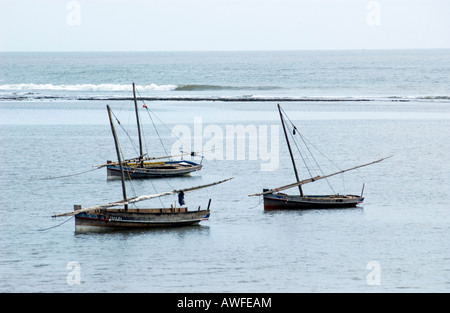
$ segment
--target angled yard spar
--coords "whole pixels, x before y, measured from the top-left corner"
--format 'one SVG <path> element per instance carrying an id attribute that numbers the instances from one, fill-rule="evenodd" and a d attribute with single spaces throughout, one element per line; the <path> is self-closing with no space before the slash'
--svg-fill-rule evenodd
<path id="1" fill-rule="evenodd" d="M 263 196 L 264 200 L 264 210 L 283 209 L 305 209 L 328 208 L 338 208 L 353 207 L 360 203 L 362 203 L 364 199 L 363 195 L 342 195 L 338 194 L 330 195 L 305 195 L 302 188 L 302 185 L 313 182 L 362 167 L 377 163 L 391 157 L 392 156 L 385 157 L 375 161 L 339 171 L 328 175 L 319 175 L 305 179 L 300 180 L 288 136 L 285 123 L 285 115 L 278 103 L 278 109 L 286 141 L 293 167 L 294 172 L 297 182 L 271 189 L 264 189 L 263 192 L 248 195 L 251 196 Z M 290 195 L 279 192 L 293 187 L 298 187 L 299 189 L 300 195 Z M 294 135 L 296 131 L 298 131 L 294 125 Z"/>
<path id="2" fill-rule="evenodd" d="M 53 217 L 70 216 L 75 216 L 75 228 L 76 232 L 85 232 L 124 229 L 149 228 L 160 227 L 175 227 L 193 225 L 197 224 L 209 218 L 211 199 L 209 199 L 207 209 L 199 209 L 190 211 L 184 206 L 184 193 L 189 192 L 223 183 L 233 178 L 230 178 L 207 184 L 150 195 L 145 195 L 132 198 L 127 198 L 124 174 L 124 167 L 121 160 L 121 156 L 119 144 L 111 116 L 110 106 L 107 106 L 107 109 L 116 150 L 121 177 L 121 181 L 123 200 L 112 202 L 105 204 L 84 208 L 78 205 L 74 205 L 74 211 L 53 215 Z M 179 197 L 180 207 L 160 208 L 147 208 L 129 209 L 128 205 L 134 203 L 159 197 L 165 196 L 177 193 Z M 113 207 L 124 206 L 121 208 L 113 208 Z"/>

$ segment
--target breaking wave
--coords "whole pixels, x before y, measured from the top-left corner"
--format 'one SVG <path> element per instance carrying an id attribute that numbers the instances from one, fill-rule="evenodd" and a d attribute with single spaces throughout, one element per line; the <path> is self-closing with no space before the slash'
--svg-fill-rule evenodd
<path id="1" fill-rule="evenodd" d="M 276 92 L 283 88 L 274 86 L 228 86 L 204 84 L 190 84 L 180 85 L 168 84 L 164 85 L 149 84 L 135 86 L 138 91 L 138 97 L 143 100 L 174 101 L 237 101 L 241 102 L 256 101 L 306 101 L 310 102 L 357 101 L 420 102 L 433 102 L 450 103 L 450 96 L 446 95 L 389 96 L 317 96 L 299 95 L 299 91 L 291 88 L 284 88 L 283 96 Z M 0 85 L 0 101 L 55 100 L 125 100 L 132 99 L 132 84 L 62 84 L 58 85 L 48 84 L 29 84 L 6 84 Z M 284 91 L 289 90 L 288 95 Z M 190 93 L 196 91 L 201 93 Z M 225 93 L 230 90 L 229 94 Z"/>
<path id="2" fill-rule="evenodd" d="M 111 91 L 126 91 L 130 92 L 132 89 L 131 84 L 79 84 L 67 85 L 63 84 L 59 85 L 47 84 L 36 84 L 31 83 L 27 84 L 10 84 L 0 85 L 0 91 L 48 91 L 81 91 L 88 92 Z M 142 91 L 206 91 L 229 90 L 271 90 L 282 89 L 281 87 L 271 86 L 223 86 L 219 85 L 197 84 L 172 85 L 170 84 L 164 85 L 151 84 L 147 85 L 136 85 L 137 90 Z"/>
<path id="3" fill-rule="evenodd" d="M 200 91 L 231 90 L 273 90 L 282 89 L 281 87 L 271 86 L 232 86 L 211 85 L 203 84 L 189 84 L 187 85 L 179 85 L 173 90 L 178 91 Z"/>

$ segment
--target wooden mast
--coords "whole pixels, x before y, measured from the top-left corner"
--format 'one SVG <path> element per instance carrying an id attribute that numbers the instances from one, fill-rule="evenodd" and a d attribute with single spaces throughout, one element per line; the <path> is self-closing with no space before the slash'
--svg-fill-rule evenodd
<path id="1" fill-rule="evenodd" d="M 297 182 L 300 182 L 294 158 L 292 153 L 290 144 L 286 129 L 283 116 L 282 114 L 280 105 L 278 103 L 278 108 L 285 136 L 289 151 L 290 155 L 292 161 L 295 174 Z M 301 194 L 299 195 L 303 197 L 303 193 L 301 185 L 298 185 L 300 193 Z"/>
<path id="2" fill-rule="evenodd" d="M 124 175 L 123 166 L 121 159 L 119 145 L 117 137 L 113 123 L 112 119 L 109 105 L 107 105 L 108 114 L 110 122 L 111 128 L 113 134 L 118 161 L 120 168 L 122 184 L 122 189 L 124 201 L 127 201 L 127 199 L 125 183 Z M 124 210 L 127 211 L 128 209 L 128 204 L 124 204 Z"/>
<path id="3" fill-rule="evenodd" d="M 141 133 L 140 122 L 138 110 L 136 94 L 135 89 L 135 84 L 134 82 L 132 83 L 133 89 L 133 94 L 134 98 L 135 110 L 137 124 L 138 132 L 139 144 L 140 152 L 139 159 L 141 167 L 143 167 L 143 151 Z"/>

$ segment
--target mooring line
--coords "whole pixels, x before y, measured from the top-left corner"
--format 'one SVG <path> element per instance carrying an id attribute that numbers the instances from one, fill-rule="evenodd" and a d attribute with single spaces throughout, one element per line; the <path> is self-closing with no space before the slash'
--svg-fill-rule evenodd
<path id="1" fill-rule="evenodd" d="M 67 175 L 54 177 L 41 178 L 38 180 L 46 180 L 62 178 L 74 176 L 82 174 L 93 171 L 98 169 L 100 168 L 93 168 L 95 169 L 91 169 L 83 172 Z"/>
<path id="2" fill-rule="evenodd" d="M 43 231 L 58 227 L 72 219 L 74 216 L 71 216 L 70 218 L 63 222 L 59 224 L 58 225 L 43 229 L 39 229 L 36 231 Z"/>

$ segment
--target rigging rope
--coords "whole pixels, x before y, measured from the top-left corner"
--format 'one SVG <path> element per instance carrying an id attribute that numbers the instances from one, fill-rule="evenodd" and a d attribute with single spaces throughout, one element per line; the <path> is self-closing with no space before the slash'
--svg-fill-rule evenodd
<path id="1" fill-rule="evenodd" d="M 167 129 L 168 129 L 170 133 L 172 132 L 158 117 L 153 111 L 149 109 L 143 100 L 138 90 L 135 90 L 141 99 L 137 99 L 142 101 L 143 106 L 146 110 L 149 117 L 155 129 L 156 133 L 166 155 L 168 154 L 161 137 L 159 133 L 155 123 L 152 117 L 153 114 L 157 120 Z M 114 117 L 118 123 L 127 135 L 129 138 L 137 154 L 138 154 L 136 146 L 133 142 L 132 138 L 120 123 L 116 116 L 112 113 Z M 130 173 L 128 172 L 128 176 L 132 190 L 132 191 L 136 197 L 136 193 L 132 181 Z M 170 184 L 164 175 L 161 174 L 161 178 L 163 178 L 166 183 L 173 189 L 174 189 Z M 157 192 L 152 180 L 150 181 L 155 192 Z M 164 204 L 161 198 L 159 198 L 161 205 L 165 208 Z M 147 150 L 146 142 L 144 138 L 144 144 Z M 121 148 L 120 150 L 123 160 L 123 154 Z M 174 136 L 179 140 L 181 139 L 174 135 Z M 142 135 L 145 136 L 144 132 L 142 132 Z M 168 159 L 172 160 L 171 158 Z M 133 205 L 136 206 L 136 204 Z"/>
<path id="2" fill-rule="evenodd" d="M 322 169 L 313 154 L 309 146 L 310 145 L 316 150 L 324 157 L 333 165 L 340 170 L 342 170 L 327 157 L 314 145 L 305 137 L 300 133 L 295 125 L 289 117 L 281 107 L 281 109 L 283 112 L 283 117 L 285 116 L 293 127 L 293 131 L 289 128 L 289 124 L 287 122 L 286 124 L 289 129 L 289 132 L 296 146 L 298 151 L 301 156 L 307 170 L 311 177 L 313 177 L 305 159 L 309 159 L 308 155 L 303 156 L 297 143 L 296 138 L 293 136 L 296 135 L 296 130 L 304 145 L 308 151 L 310 156 L 314 162 L 317 167 L 318 175 L 325 175 Z M 327 178 L 325 179 L 328 185 L 333 192 L 336 193 L 333 187 Z"/>
<path id="3" fill-rule="evenodd" d="M 163 208 L 165 208 L 164 203 L 162 201 L 161 197 L 158 197 L 159 200 Z M 154 185 L 152 180 L 150 180 L 151 184 L 152 184 L 153 188 L 155 191 L 156 193 L 157 191 Z"/>
<path id="4" fill-rule="evenodd" d="M 134 142 L 133 141 L 133 140 L 127 131 L 121 124 L 119 120 L 116 116 L 112 110 L 111 111 L 111 112 L 116 120 L 118 124 L 122 129 L 128 137 L 130 140 L 132 146 L 135 151 L 136 154 L 139 154 L 138 149 Z"/>
<path id="5" fill-rule="evenodd" d="M 141 100 L 143 104 L 143 107 L 148 111 L 146 112 L 151 112 L 151 113 L 171 134 L 172 135 L 176 138 L 181 141 L 181 139 L 177 136 L 174 134 L 172 134 L 172 130 L 168 128 L 168 126 L 164 124 L 162 120 L 151 110 L 149 109 L 143 100 Z M 139 92 L 137 91 L 139 95 L 140 96 Z"/>
<path id="6" fill-rule="evenodd" d="M 257 207 L 263 202 L 264 198 L 265 197 L 260 196 L 257 198 L 259 198 L 258 203 L 256 205 L 246 208 L 249 209 L 253 209 Z"/>
<path id="7" fill-rule="evenodd" d="M 307 144 L 311 146 L 317 151 L 333 165 L 339 170 L 343 170 L 340 168 L 330 159 L 319 149 L 307 138 L 304 136 L 299 132 L 299 135 L 309 143 Z M 297 130 L 298 130 L 292 121 L 282 108 L 281 109 L 286 117 L 289 121 L 295 128 Z"/>
<path id="8" fill-rule="evenodd" d="M 156 126 L 153 120 L 153 118 L 152 118 L 149 110 L 147 110 L 148 115 L 150 118 L 155 129 L 157 135 L 163 148 L 166 155 L 169 155 L 160 136 Z"/>
<path id="9" fill-rule="evenodd" d="M 127 175 L 130 182 L 131 189 L 134 197 L 136 197 L 136 194 L 133 183 L 131 179 L 130 172 L 128 171 L 127 170 L 126 175 Z M 121 127 L 128 136 L 130 139 L 130 141 L 132 141 L 130 137 L 124 128 L 122 127 L 120 122 L 112 110 L 112 108 L 110 111 L 116 120 L 119 126 L 121 126 Z M 122 159 L 122 164 L 124 159 L 125 160 L 123 152 L 120 145 L 119 145 L 118 149 Z M 133 142 L 132 143 L 133 145 Z"/>
<path id="10" fill-rule="evenodd" d="M 152 110 L 150 110 L 142 99 L 142 97 L 139 92 L 137 89 L 136 91 L 139 95 L 141 102 L 142 100 L 143 106 L 147 111 L 147 112 L 150 116 L 150 112 L 149 114 L 150 111 L 152 115 L 168 130 L 171 135 L 171 136 L 175 137 L 178 141 L 182 141 L 181 138 L 180 138 L 173 133 L 172 132 L 172 131 Z M 153 120 L 151 118 L 152 122 L 153 124 Z M 164 149 L 164 144 L 163 147 Z M 154 123 L 153 125 L 155 125 Z"/>
<path id="11" fill-rule="evenodd" d="M 156 126 L 150 113 L 150 112 L 153 114 L 155 113 L 151 112 L 149 108 L 147 106 L 143 100 L 141 100 L 143 104 L 144 109 L 145 108 L 148 115 L 154 127 L 159 140 L 163 148 L 166 155 L 169 155 L 166 149 Z M 158 119 L 167 129 L 167 126 L 158 118 Z M 138 90 L 137 92 L 138 94 L 141 99 L 142 99 L 142 97 L 139 92 Z M 155 117 L 157 118 L 156 114 Z"/>
<path id="12" fill-rule="evenodd" d="M 58 227 L 72 219 L 74 216 L 71 216 L 70 218 L 63 222 L 59 224 L 58 225 L 43 229 L 39 229 L 36 231 L 44 231 L 54 228 Z"/>
<path id="13" fill-rule="evenodd" d="M 133 181 L 131 175 L 131 174 L 128 170 L 127 172 L 128 180 L 129 180 L 132 191 L 132 193 L 134 196 L 135 197 L 137 196 L 136 191 L 134 187 Z M 111 109 L 111 111 L 118 123 L 122 128 L 128 136 L 130 139 L 130 141 L 132 141 L 131 137 L 128 134 L 125 129 L 121 126 L 119 121 L 112 111 Z M 150 119 L 151 119 L 159 138 L 159 134 L 153 121 L 149 113 L 148 112 Z M 120 153 L 122 157 L 122 160 L 124 160 L 124 157 L 122 149 L 119 146 Z M 157 192 L 152 180 L 150 180 L 151 183 L 154 191 Z M 163 203 L 161 198 L 159 198 L 159 200 L 163 208 L 165 208 L 164 203 Z M 160 176 L 168 183 L 169 187 L 170 185 L 167 181 L 163 175 Z M 136 203 L 133 203 L 134 207 L 137 208 Z M 166 151 L 163 144 L 162 144 L 162 140 L 161 143 L 163 146 L 164 150 Z M 146 106 L 143 107 L 147 108 Z"/>
<path id="14" fill-rule="evenodd" d="M 74 176 L 86 173 L 99 169 L 100 168 L 95 168 L 93 169 L 92 169 L 85 171 L 73 174 L 66 175 L 53 177 L 41 178 L 38 180 L 45 180 L 56 179 L 68 177 Z"/>
<path id="15" fill-rule="evenodd" d="M 288 124 L 286 123 L 287 125 L 288 130 L 289 128 L 289 133 L 294 142 L 295 146 L 296 146 L 297 150 L 299 153 L 308 172 L 311 178 L 313 176 L 310 170 L 306 161 L 303 153 L 301 153 L 300 149 L 297 143 L 297 142 L 291 133 L 291 129 L 290 129 Z M 284 115 L 283 116 L 284 118 Z"/>

